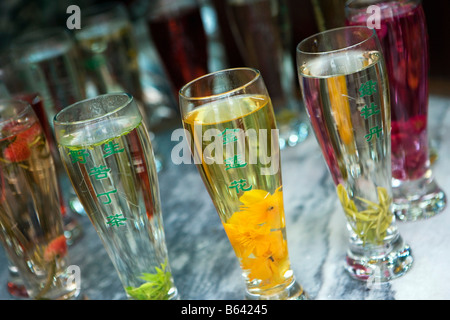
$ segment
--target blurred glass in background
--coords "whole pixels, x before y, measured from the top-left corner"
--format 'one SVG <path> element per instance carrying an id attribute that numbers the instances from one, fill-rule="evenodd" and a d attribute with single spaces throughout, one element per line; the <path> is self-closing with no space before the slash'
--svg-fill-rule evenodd
<path id="1" fill-rule="evenodd" d="M 291 46 L 291 24 L 288 12 L 288 3 L 284 0 L 227 0 L 227 16 L 238 48 L 246 66 L 258 69 L 263 77 L 273 104 L 280 136 L 280 147 L 293 146 L 307 138 L 308 132 L 308 125 L 303 121 L 307 118 L 301 103 L 296 94 L 297 83 L 290 50 Z"/>

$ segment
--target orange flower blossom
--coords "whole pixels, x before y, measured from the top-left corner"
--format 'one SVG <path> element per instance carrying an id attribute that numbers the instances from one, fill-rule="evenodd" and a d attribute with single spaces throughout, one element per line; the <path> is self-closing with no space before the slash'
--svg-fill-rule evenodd
<path id="1" fill-rule="evenodd" d="M 272 194 L 266 191 L 256 189 L 245 192 L 239 199 L 242 203 L 240 207 L 240 211 L 235 212 L 224 225 L 225 230 L 236 253 L 241 262 L 243 269 L 247 270 L 250 280 L 258 279 L 262 280 L 279 282 L 283 281 L 283 275 L 289 268 L 287 245 L 281 229 L 285 227 L 283 201 L 283 195 L 280 187 Z"/>

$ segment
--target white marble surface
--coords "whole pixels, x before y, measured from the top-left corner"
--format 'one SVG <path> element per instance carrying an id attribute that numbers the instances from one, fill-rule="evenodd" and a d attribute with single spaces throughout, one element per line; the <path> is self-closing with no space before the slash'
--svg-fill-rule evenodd
<path id="1" fill-rule="evenodd" d="M 341 210 L 332 182 L 315 139 L 312 134 L 300 145 L 282 151 L 282 168 L 289 251 L 292 267 L 298 280 L 312 299 L 332 300 L 450 299 L 450 273 L 448 267 L 450 260 L 450 215 L 448 207 L 439 215 L 425 221 L 411 222 L 398 222 L 402 236 L 410 244 L 414 258 L 414 265 L 407 274 L 380 287 L 370 288 L 364 283 L 350 278 L 343 269 L 347 243 L 347 237 L 344 214 Z M 186 300 L 239 300 L 243 298 L 243 285 L 238 264 L 215 210 L 194 165 L 173 165 L 167 153 L 174 144 L 167 133 L 156 136 L 162 153 L 166 155 L 164 170 L 159 174 L 162 205 L 170 262 L 181 299 Z M 87 217 L 78 217 L 84 228 L 84 237 L 69 248 L 71 263 L 79 266 L 81 271 L 81 287 L 83 297 L 94 300 L 114 300 L 125 299 L 125 294 L 111 263 L 101 243 Z M 450 194 L 450 167 L 447 160 L 450 155 L 450 112 L 450 98 L 432 97 L 430 101 L 429 131 L 432 142 L 437 149 L 439 157 L 434 166 L 434 172 L 441 187 Z M 7 269 L 4 254 L 0 249 L 0 299 L 15 299 L 6 292 Z"/>

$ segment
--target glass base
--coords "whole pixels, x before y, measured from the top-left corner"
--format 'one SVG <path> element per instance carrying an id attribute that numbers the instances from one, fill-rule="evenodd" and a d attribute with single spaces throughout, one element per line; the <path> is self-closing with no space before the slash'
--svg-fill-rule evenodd
<path id="1" fill-rule="evenodd" d="M 10 295 L 16 298 L 19 298 L 24 299 L 29 298 L 28 293 L 18 272 L 16 267 L 12 265 L 8 265 L 9 274 L 9 278 L 7 282 L 7 290 Z"/>
<path id="2" fill-rule="evenodd" d="M 174 285 L 172 288 L 171 287 L 167 293 L 167 296 L 161 300 L 181 300 L 178 290 Z M 126 290 L 125 290 L 127 298 L 127 300 L 141 300 L 141 299 L 133 297 L 126 292 Z M 151 300 L 153 300 L 154 299 L 148 298 L 146 299 Z"/>
<path id="3" fill-rule="evenodd" d="M 168 300 L 180 300 L 180 296 L 179 295 L 178 290 L 174 285 L 169 291 L 168 296 Z"/>
<path id="4" fill-rule="evenodd" d="M 399 221 L 413 221 L 430 218 L 441 212 L 445 208 L 447 200 L 445 194 L 437 184 L 433 178 L 424 178 L 412 181 L 402 181 L 394 179 L 393 182 L 393 211 Z"/>
<path id="5" fill-rule="evenodd" d="M 17 299 L 32 299 L 29 294 L 23 283 L 22 279 L 21 279 L 17 269 L 15 266 L 9 265 L 9 278 L 7 282 L 7 290 L 10 295 Z M 49 298 L 44 299 L 68 300 L 77 300 L 80 295 L 81 290 L 77 288 L 73 288 L 73 290 L 61 291 L 53 290 L 55 291 L 55 295 Z"/>
<path id="6" fill-rule="evenodd" d="M 253 293 L 246 291 L 245 299 L 248 300 L 308 300 L 309 298 L 307 294 L 303 289 L 301 285 L 294 279 L 291 283 L 282 290 L 275 293 L 265 294 L 259 294 Z"/>
<path id="7" fill-rule="evenodd" d="M 382 283 L 399 277 L 405 274 L 411 267 L 413 262 L 413 258 L 409 245 L 405 243 L 400 235 L 393 241 L 393 242 L 385 246 L 379 246 L 380 250 L 377 255 L 376 250 L 372 250 L 371 254 L 365 254 L 365 249 L 361 246 L 351 246 L 347 253 L 346 262 L 346 269 L 352 278 L 363 281 L 374 283 Z"/>
<path id="8" fill-rule="evenodd" d="M 58 296 L 52 300 L 79 300 L 81 296 L 81 290 L 79 289 L 75 289 L 75 290 L 65 293 L 64 295 Z"/>
<path id="9" fill-rule="evenodd" d="M 24 285 L 16 283 L 17 282 L 8 281 L 7 284 L 7 290 L 10 295 L 16 298 L 23 299 L 29 298 L 26 288 L 25 289 Z"/>

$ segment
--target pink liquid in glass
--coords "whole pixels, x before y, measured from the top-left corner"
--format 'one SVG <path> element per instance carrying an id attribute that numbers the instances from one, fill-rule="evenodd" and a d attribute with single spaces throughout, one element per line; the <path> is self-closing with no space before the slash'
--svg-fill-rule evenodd
<path id="1" fill-rule="evenodd" d="M 392 170 L 392 177 L 399 180 L 415 180 L 421 178 L 429 168 L 429 161 L 427 127 L 428 95 L 428 70 L 429 66 L 428 45 L 428 38 L 425 15 L 422 7 L 419 1 L 387 1 L 375 3 L 381 10 L 380 28 L 376 30 L 382 46 L 388 74 L 390 87 L 392 130 L 391 134 Z M 374 13 L 367 13 L 366 8 L 349 10 L 347 16 L 347 25 L 366 25 L 368 18 Z"/>

